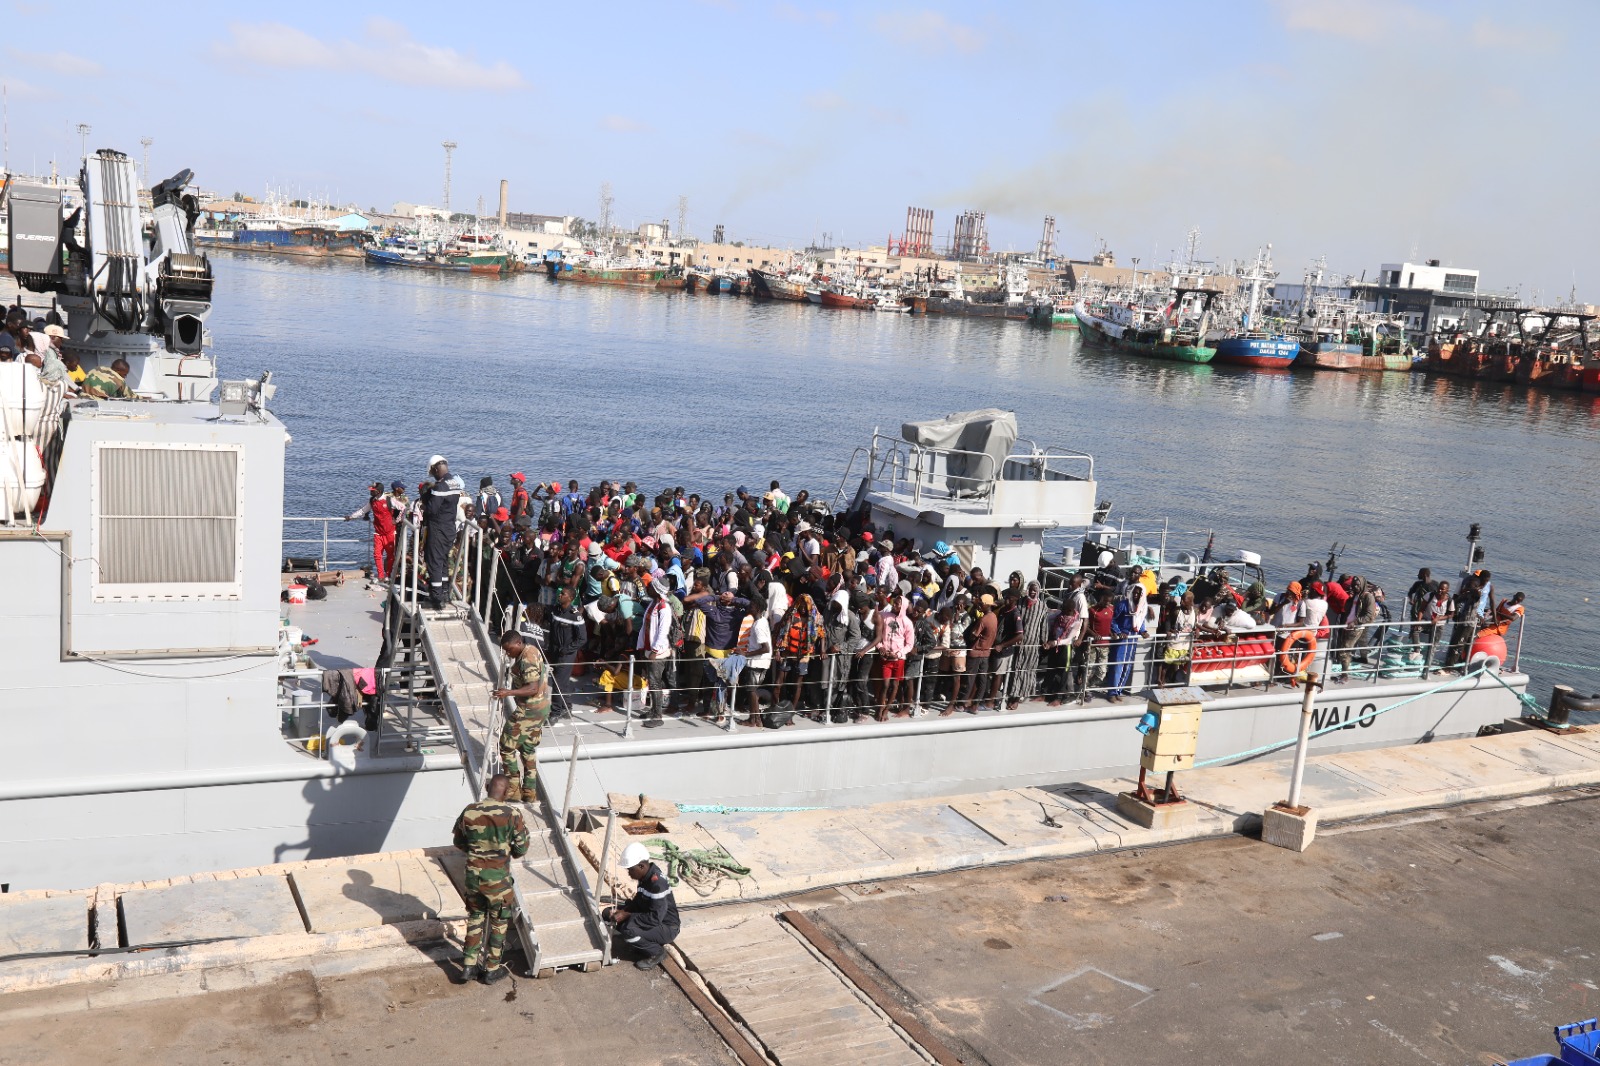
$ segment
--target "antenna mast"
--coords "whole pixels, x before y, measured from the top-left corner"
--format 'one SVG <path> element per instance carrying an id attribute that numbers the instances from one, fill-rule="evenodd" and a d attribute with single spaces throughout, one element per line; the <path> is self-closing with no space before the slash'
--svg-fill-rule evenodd
<path id="1" fill-rule="evenodd" d="M 458 143 L 448 140 L 442 143 L 445 152 L 445 160 L 443 194 L 443 208 L 447 217 L 450 215 L 452 154 Z"/>

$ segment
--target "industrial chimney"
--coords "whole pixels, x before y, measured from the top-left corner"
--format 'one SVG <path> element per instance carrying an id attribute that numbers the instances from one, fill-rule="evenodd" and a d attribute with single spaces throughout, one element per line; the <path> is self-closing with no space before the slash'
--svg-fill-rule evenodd
<path id="1" fill-rule="evenodd" d="M 508 203 L 508 191 L 509 183 L 507 179 L 501 179 L 500 186 L 498 220 L 500 227 L 505 227 L 507 223 Z"/>

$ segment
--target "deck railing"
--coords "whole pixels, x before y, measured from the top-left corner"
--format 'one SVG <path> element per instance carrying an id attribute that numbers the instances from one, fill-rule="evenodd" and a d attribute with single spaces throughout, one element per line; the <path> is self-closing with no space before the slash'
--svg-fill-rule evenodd
<path id="1" fill-rule="evenodd" d="M 305 557 L 309 549 L 315 549 L 321 570 L 366 569 L 373 565 L 373 535 L 370 521 L 362 521 L 359 536 L 348 536 L 349 520 L 342 516 L 284 516 L 283 544 L 285 556 Z M 341 534 L 336 536 L 331 533 L 331 527 L 336 524 L 341 527 Z"/>
<path id="2" fill-rule="evenodd" d="M 856 448 L 851 456 L 832 505 L 835 512 L 847 504 L 852 472 L 864 457 L 865 474 L 875 491 L 911 498 L 913 504 L 936 501 L 963 502 L 990 514 L 994 508 L 994 486 L 997 481 L 1093 481 L 1095 460 L 1090 455 L 1053 447 L 1039 447 L 1035 442 L 1019 438 L 1002 460 L 984 451 L 931 448 L 874 431 L 870 445 Z M 1084 471 L 1077 474 L 1066 468 L 1070 465 Z"/>

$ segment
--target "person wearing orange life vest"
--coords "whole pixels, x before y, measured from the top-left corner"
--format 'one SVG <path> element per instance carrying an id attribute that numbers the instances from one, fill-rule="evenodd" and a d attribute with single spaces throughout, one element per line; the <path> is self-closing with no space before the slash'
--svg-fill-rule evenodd
<path id="1" fill-rule="evenodd" d="M 1510 598 L 1499 603 L 1495 610 L 1494 621 L 1480 631 L 1503 636 L 1524 615 L 1526 609 L 1522 606 L 1525 600 L 1525 593 L 1518 591 Z"/>
<path id="2" fill-rule="evenodd" d="M 1268 682 L 1268 687 L 1280 679 L 1292 682 L 1294 677 L 1304 669 L 1299 665 L 1306 655 L 1314 655 L 1316 640 L 1314 632 L 1306 629 L 1306 610 L 1302 595 L 1303 587 L 1299 581 L 1291 582 L 1273 605 L 1270 620 L 1277 633 L 1277 667 L 1274 678 Z"/>

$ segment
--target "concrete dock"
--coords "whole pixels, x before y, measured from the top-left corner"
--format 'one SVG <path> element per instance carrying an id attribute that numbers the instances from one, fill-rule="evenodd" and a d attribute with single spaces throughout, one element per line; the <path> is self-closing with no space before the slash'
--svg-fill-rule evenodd
<path id="1" fill-rule="evenodd" d="M 751 871 L 749 878 L 724 881 L 706 897 L 685 893 L 687 904 L 777 898 L 822 887 L 1045 858 L 1059 858 L 1257 831 L 1263 811 L 1288 793 L 1288 762 L 1277 760 L 1199 769 L 1178 777 L 1195 815 L 1189 823 L 1168 828 L 1142 828 L 1117 810 L 1116 795 L 1134 788 L 1134 780 L 1121 778 L 839 809 L 769 813 L 698 813 L 667 821 L 668 837 L 680 847 L 725 850 Z M 1317 812 L 1323 824 L 1600 783 L 1600 729 L 1561 735 L 1535 729 L 1521 729 L 1496 736 L 1313 757 L 1308 763 L 1303 801 Z M 579 835 L 591 854 L 599 854 L 598 834 Z"/>
<path id="2" fill-rule="evenodd" d="M 930 1053 L 841 978 L 835 966 L 775 923 L 774 914 L 800 900 L 863 900 L 905 893 L 903 878 L 979 869 L 978 880 L 1035 876 L 994 869 L 1028 860 L 1115 861 L 1130 870 L 1171 861 L 1141 849 L 1207 838 L 1273 855 L 1262 862 L 1321 864 L 1322 837 L 1302 859 L 1248 838 L 1265 808 L 1286 794 L 1287 763 L 1276 761 L 1190 771 L 1180 778 L 1196 816 L 1188 824 L 1148 830 L 1119 815 L 1115 797 L 1133 782 L 1115 779 L 833 810 L 681 814 L 665 820 L 664 838 L 683 848 L 721 849 L 750 870 L 750 876 L 722 881 L 703 896 L 684 884 L 677 893 L 686 917 L 677 957 L 777 1063 L 927 1060 Z M 33 892 L 0 896 L 0 1023 L 91 1008 L 271 985 L 300 972 L 324 979 L 438 963 L 458 952 L 462 918 L 459 856 L 447 847 L 421 851 L 296 863 L 72 892 Z M 1420 821 L 1454 805 L 1501 799 L 1504 808 L 1572 798 L 1600 785 L 1600 729 L 1559 734 L 1520 728 L 1490 737 L 1318 757 L 1308 765 L 1304 801 L 1319 813 L 1326 836 L 1337 838 L 1340 825 L 1387 817 Z M 1144 982 L 1095 977 L 1087 995 L 1124 1002 Z M 796 1014 L 783 1006 L 798 987 L 828 1010 Z M 988 939 L 1010 943 L 1029 931 L 995 919 Z M 576 835 L 597 856 L 598 833 Z M 778 960 L 750 973 L 758 955 Z M 612 979 L 571 976 L 569 983 Z"/>

